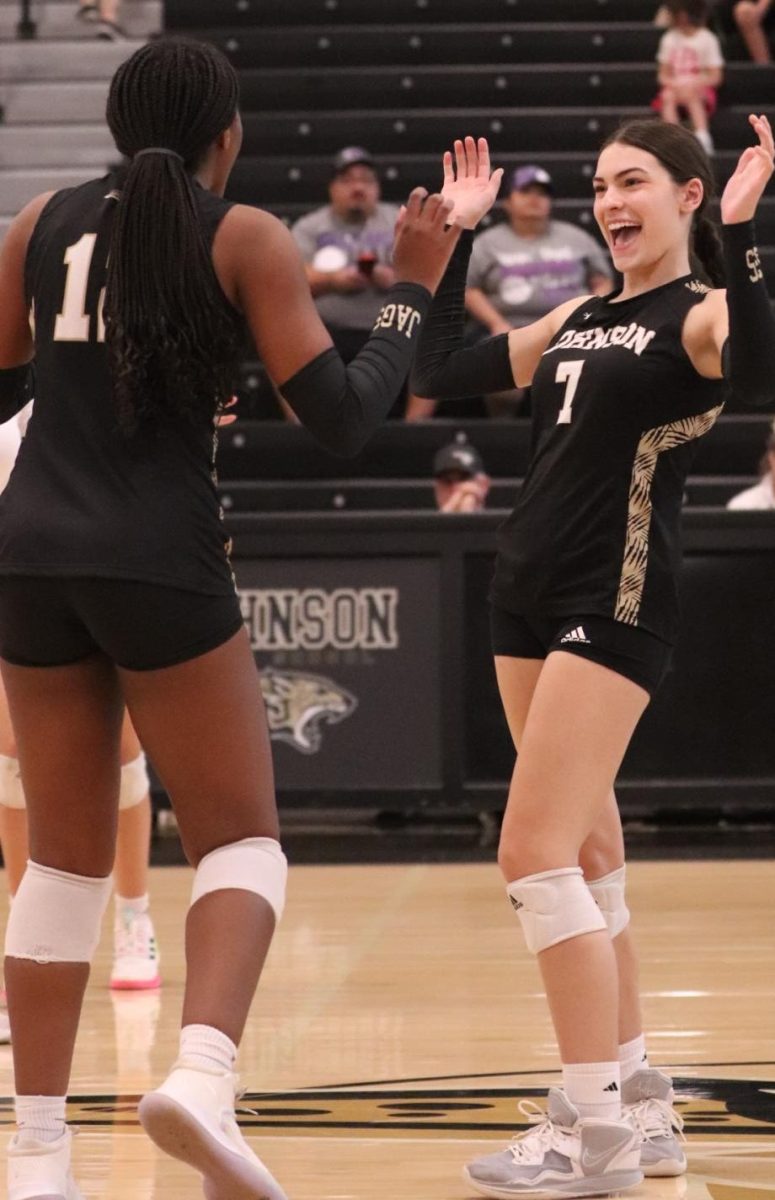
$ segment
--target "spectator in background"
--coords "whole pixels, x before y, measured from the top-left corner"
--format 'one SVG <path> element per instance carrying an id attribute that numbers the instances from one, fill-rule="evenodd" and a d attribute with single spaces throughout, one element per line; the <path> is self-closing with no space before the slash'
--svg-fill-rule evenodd
<path id="1" fill-rule="evenodd" d="M 765 454 L 762 459 L 760 466 L 761 479 L 758 483 L 732 497 L 726 507 L 731 510 L 775 510 L 775 423 L 767 440 Z"/>
<path id="2" fill-rule="evenodd" d="M 307 276 L 319 314 L 344 362 L 348 363 L 356 356 L 369 336 L 384 301 L 384 293 L 395 283 L 395 274 L 391 265 L 395 226 L 399 211 L 397 205 L 381 202 L 380 182 L 372 154 L 362 147 L 350 146 L 340 150 L 333 161 L 328 204 L 300 218 L 291 229 L 306 265 Z M 296 418 L 282 405 L 289 420 Z M 395 408 L 404 408 L 403 397 Z"/>
<path id="3" fill-rule="evenodd" d="M 679 123 L 682 113 L 686 114 L 696 137 L 708 154 L 713 154 L 713 144 L 708 121 L 715 111 L 717 100 L 716 91 L 723 79 L 724 60 L 718 37 L 707 28 L 708 6 L 706 0 L 668 0 L 666 7 L 670 16 L 670 26 L 661 37 L 657 55 L 659 92 L 652 105 L 668 123 Z"/>
<path id="4" fill-rule="evenodd" d="M 95 36 L 102 40 L 119 40 L 125 37 L 125 32 L 119 23 L 119 8 L 120 0 L 80 0 L 77 15 L 80 20 L 94 26 Z"/>
<path id="5" fill-rule="evenodd" d="M 592 236 L 575 225 L 552 219 L 553 184 L 549 173 L 537 165 L 524 165 L 511 174 L 508 194 L 503 203 L 508 220 L 485 231 L 475 239 L 468 276 L 466 303 L 469 314 L 492 334 L 504 333 L 514 328 L 528 325 L 564 301 L 588 292 L 603 295 L 612 288 L 612 272 L 605 250 Z"/>
<path id="6" fill-rule="evenodd" d="M 772 57 L 766 29 L 775 27 L 775 3 L 771 0 L 718 0 L 719 13 L 726 26 L 736 27 L 742 38 L 753 62 L 762 65 L 770 64 Z"/>
<path id="7" fill-rule="evenodd" d="M 380 201 L 380 183 L 372 155 L 363 147 L 351 146 L 341 150 L 334 159 L 328 204 L 300 218 L 291 229 L 306 265 L 308 281 L 320 315 L 344 361 L 349 362 L 359 351 L 371 332 L 387 291 L 395 281 L 391 258 L 398 207 Z"/>
<path id="8" fill-rule="evenodd" d="M 472 512 L 482 511 L 492 482 L 485 472 L 482 460 L 476 449 L 466 442 L 457 441 L 442 447 L 436 454 L 433 461 L 434 488 L 437 510 L 447 513 Z"/>

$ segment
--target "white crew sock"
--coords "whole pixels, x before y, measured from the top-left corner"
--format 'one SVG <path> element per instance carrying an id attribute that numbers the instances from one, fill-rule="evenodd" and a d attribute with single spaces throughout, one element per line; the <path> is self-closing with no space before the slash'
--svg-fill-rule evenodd
<path id="1" fill-rule="evenodd" d="M 65 1113 L 66 1097 L 46 1096 L 39 1095 L 31 1096 L 16 1095 L 15 1100 L 16 1121 L 19 1128 L 19 1139 L 22 1143 L 32 1140 L 49 1143 L 61 1137 L 65 1130 Z"/>
<path id="2" fill-rule="evenodd" d="M 581 1117 L 593 1117 L 617 1122 L 621 1117 L 620 1067 L 618 1061 L 583 1064 L 563 1064 L 563 1085 L 566 1096 L 578 1111 Z"/>
<path id="3" fill-rule="evenodd" d="M 216 1066 L 226 1071 L 234 1071 L 237 1052 L 237 1048 L 228 1036 L 221 1031 L 209 1025 L 193 1024 L 182 1027 L 180 1038 L 180 1057 L 186 1060 L 187 1065 L 198 1066 L 208 1070 Z"/>
<path id="4" fill-rule="evenodd" d="M 621 1077 L 621 1083 L 625 1082 L 640 1069 L 648 1069 L 649 1065 L 644 1034 L 641 1033 L 638 1037 L 626 1043 L 620 1045 L 618 1049 Z"/>
<path id="5" fill-rule="evenodd" d="M 135 898 L 122 897 L 116 892 L 114 898 L 116 913 L 130 911 L 137 916 L 148 912 L 149 908 L 149 897 L 148 893 Z"/>

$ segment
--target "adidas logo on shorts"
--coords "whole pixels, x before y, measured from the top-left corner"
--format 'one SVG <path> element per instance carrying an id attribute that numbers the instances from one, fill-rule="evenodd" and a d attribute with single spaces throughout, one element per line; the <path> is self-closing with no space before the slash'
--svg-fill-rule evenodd
<path id="1" fill-rule="evenodd" d="M 582 626 L 578 626 L 573 630 L 563 635 L 560 640 L 560 644 L 572 643 L 579 644 L 591 644 L 590 640 L 586 635 Z"/>

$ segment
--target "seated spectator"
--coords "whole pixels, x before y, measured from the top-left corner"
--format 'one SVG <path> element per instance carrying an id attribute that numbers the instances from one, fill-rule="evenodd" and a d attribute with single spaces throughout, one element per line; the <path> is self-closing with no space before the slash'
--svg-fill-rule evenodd
<path id="1" fill-rule="evenodd" d="M 775 424 L 767 440 L 765 453 L 760 464 L 760 481 L 755 485 L 744 490 L 731 498 L 726 507 L 731 510 L 775 510 Z"/>
<path id="2" fill-rule="evenodd" d="M 537 165 L 524 165 L 511 174 L 508 194 L 502 203 L 508 220 L 481 233 L 475 240 L 469 271 L 466 304 L 469 313 L 491 334 L 507 332 L 512 328 L 528 325 L 568 299 L 590 292 L 602 295 L 612 288 L 611 268 L 604 248 L 589 234 L 575 225 L 552 219 L 553 184 L 549 173 Z"/>
<path id="3" fill-rule="evenodd" d="M 670 15 L 670 27 L 661 37 L 657 55 L 660 90 L 652 105 L 669 123 L 679 123 L 683 113 L 687 116 L 696 137 L 708 154 L 713 154 L 713 144 L 708 121 L 715 111 L 717 100 L 716 90 L 723 80 L 724 59 L 718 37 L 707 28 L 708 7 L 706 0 L 668 0 L 666 6 Z"/>
<path id="4" fill-rule="evenodd" d="M 437 510 L 447 513 L 474 512 L 483 510 L 491 484 L 490 479 L 485 472 L 482 460 L 475 448 L 465 441 L 456 441 L 441 448 L 436 454 L 433 461 L 434 488 Z"/>
<path id="5" fill-rule="evenodd" d="M 319 312 L 335 346 L 346 364 L 356 356 L 369 336 L 383 303 L 383 296 L 396 280 L 391 261 L 395 226 L 399 211 L 396 205 L 381 202 L 380 181 L 372 155 L 364 147 L 350 146 L 341 150 L 333 161 L 328 203 L 301 218 L 293 225 L 292 232 L 306 265 L 308 281 Z M 403 408 L 403 398 L 396 407 Z"/>
<path id="6" fill-rule="evenodd" d="M 102 40 L 119 40 L 125 37 L 125 32 L 119 23 L 119 6 L 120 0 L 79 0 L 77 16 L 80 20 L 94 26 L 95 36 Z"/>
<path id="7" fill-rule="evenodd" d="M 355 357 L 370 334 L 383 302 L 383 294 L 395 281 L 391 257 L 398 207 L 380 202 L 380 182 L 372 156 L 362 147 L 351 146 L 340 151 L 334 160 L 329 188 L 329 203 L 300 218 L 293 226 L 292 233 L 302 253 L 311 290 L 321 317 L 345 363 Z"/>
<path id="8" fill-rule="evenodd" d="M 767 31 L 775 28 L 775 3 L 771 0 L 719 0 L 720 15 L 727 25 L 737 28 L 753 62 L 765 66 L 771 62 L 772 56 Z"/>

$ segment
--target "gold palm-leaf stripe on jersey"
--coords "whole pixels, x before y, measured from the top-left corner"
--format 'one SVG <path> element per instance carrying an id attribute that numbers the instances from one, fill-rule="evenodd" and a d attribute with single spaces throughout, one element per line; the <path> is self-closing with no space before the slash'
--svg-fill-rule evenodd
<path id="1" fill-rule="evenodd" d="M 622 622 L 633 625 L 637 624 L 646 576 L 652 509 L 651 497 L 653 480 L 659 454 L 702 436 L 712 427 L 723 406 L 718 406 L 705 413 L 653 428 L 644 432 L 637 447 L 630 486 L 626 542 L 614 618 Z"/>

